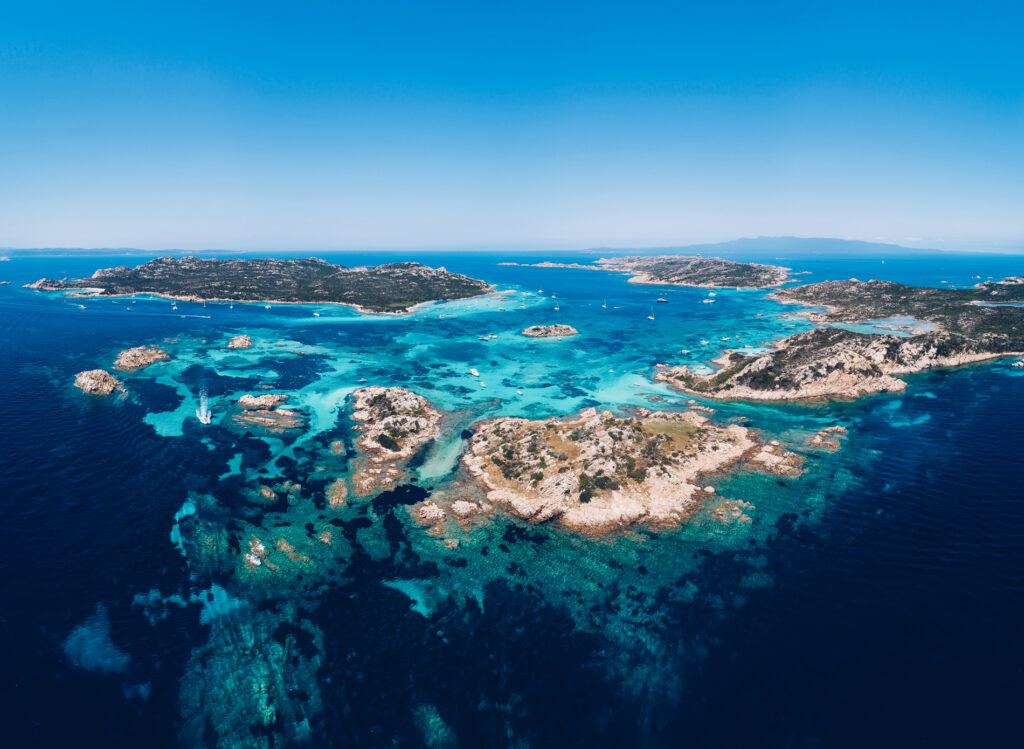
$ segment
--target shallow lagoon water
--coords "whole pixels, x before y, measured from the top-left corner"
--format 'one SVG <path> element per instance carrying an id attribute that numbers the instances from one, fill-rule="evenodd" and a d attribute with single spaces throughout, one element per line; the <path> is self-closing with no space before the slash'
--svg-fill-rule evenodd
<path id="1" fill-rule="evenodd" d="M 539 417 L 571 413 L 582 407 L 681 406 L 686 399 L 649 379 L 655 363 L 705 365 L 724 348 L 756 347 L 811 325 L 757 291 L 720 291 L 710 305 L 703 290 L 635 286 L 619 274 L 497 266 L 509 256 L 426 256 L 421 259 L 498 283 L 508 298 L 424 305 L 405 317 L 369 317 L 338 307 L 179 304 L 141 299 L 129 309 L 104 299 L 77 301 L 0 286 L 4 368 L 13 380 L 2 403 L 10 442 L 0 464 L 5 487 L 4 547 L 19 573 L 5 576 L 5 655 L 13 676 L 5 708 L 20 744 L 54 743 L 87 734 L 105 745 L 279 745 L 311 739 L 318 745 L 692 745 L 835 746 L 972 740 L 985 745 L 1010 735 L 1013 695 L 1020 693 L 1021 643 L 1012 626 L 1021 609 L 1024 517 L 1016 484 L 1024 432 L 1018 417 L 1024 380 L 1007 362 L 912 377 L 906 394 L 828 405 L 715 404 L 718 420 L 747 417 L 749 425 L 808 454 L 808 472 L 795 481 L 739 471 L 715 482 L 719 496 L 751 500 L 751 524 L 721 523 L 708 508 L 682 529 L 586 539 L 501 517 L 450 529 L 454 551 L 411 521 L 405 507 L 431 494 L 450 492 L 464 425 L 496 415 Z M 451 414 L 452 428 L 420 457 L 406 486 L 330 511 L 321 499 L 327 481 L 347 475 L 352 446 L 345 399 L 362 381 L 411 388 Z M 173 359 L 128 376 L 124 399 L 84 399 L 69 384 L 74 371 L 108 364 L 122 347 L 165 341 Z M 307 423 L 298 435 L 252 435 L 231 427 L 228 403 L 264 384 L 289 392 Z M 118 264 L 113 258 L 16 259 L 2 269 L 16 283 Z M 274 548 L 279 570 L 248 570 L 230 547 L 255 535 L 289 543 L 306 561 Z M 940 270 L 954 284 L 1004 271 L 1005 258 L 975 258 Z M 851 429 L 839 453 L 803 449 L 813 432 L 837 422 Z M 575 325 L 582 334 L 560 341 L 523 338 L 520 328 L 551 321 Z M 261 504 L 252 487 L 291 481 L 302 486 Z M 202 386 L 209 394 L 214 423 L 203 427 L 194 416 Z M 245 332 L 257 343 L 244 352 L 224 349 L 227 337 Z M 861 261 L 851 261 L 846 276 L 865 277 Z M 387 260 L 338 257 L 349 265 Z"/>

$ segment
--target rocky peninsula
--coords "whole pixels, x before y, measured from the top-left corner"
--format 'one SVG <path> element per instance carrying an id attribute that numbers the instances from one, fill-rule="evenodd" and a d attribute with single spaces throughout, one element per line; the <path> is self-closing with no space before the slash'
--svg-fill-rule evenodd
<path id="1" fill-rule="evenodd" d="M 25 287 L 42 290 L 77 292 L 81 295 L 116 296 L 147 294 L 188 301 L 209 301 L 344 304 L 365 312 L 404 312 L 414 305 L 430 301 L 460 299 L 482 295 L 493 289 L 486 282 L 413 262 L 390 263 L 372 267 L 350 268 L 315 258 L 295 259 L 262 258 L 248 259 L 215 259 L 161 257 L 132 268 L 125 265 L 95 271 L 91 277 L 71 280 L 41 279 Z"/>
<path id="2" fill-rule="evenodd" d="M 571 531 L 587 534 L 600 534 L 642 523 L 656 527 L 671 527 L 686 521 L 715 491 L 701 479 L 742 461 L 755 468 L 786 476 L 798 475 L 802 459 L 776 445 L 761 443 L 750 430 L 735 424 L 720 427 L 696 412 L 653 412 L 637 408 L 635 417 L 620 417 L 588 407 L 573 417 L 537 421 L 519 418 L 499 418 L 477 425 L 462 463 L 486 491 L 487 501 L 527 521 L 540 522 L 554 520 Z"/>
<path id="3" fill-rule="evenodd" d="M 101 369 L 96 369 L 76 373 L 74 384 L 85 393 L 95 395 L 109 395 L 123 387 L 122 382 L 109 373 Z"/>
<path id="4" fill-rule="evenodd" d="M 114 368 L 123 371 L 129 372 L 144 368 L 158 361 L 165 361 L 171 359 L 166 351 L 155 346 L 150 347 L 140 346 L 127 349 L 119 353 L 114 363 Z"/>
<path id="5" fill-rule="evenodd" d="M 717 258 L 707 258 L 700 256 L 662 255 L 658 256 L 634 256 L 597 259 L 593 264 L 544 262 L 532 264 L 509 262 L 501 265 L 519 265 L 542 268 L 568 268 L 632 273 L 629 283 L 657 285 L 672 285 L 705 288 L 770 288 L 778 286 L 789 280 L 789 268 L 753 263 L 746 263 Z"/>
<path id="6" fill-rule="evenodd" d="M 352 419 L 358 423 L 356 428 L 360 433 L 357 445 L 368 459 L 368 464 L 359 468 L 353 477 L 355 493 L 365 495 L 379 488 L 390 488 L 402 474 L 399 464 L 408 459 L 430 440 L 438 435 L 442 416 L 426 399 L 404 388 L 371 386 L 359 389 L 352 394 Z"/>
<path id="7" fill-rule="evenodd" d="M 551 325 L 537 325 L 528 327 L 522 330 L 521 334 L 528 337 L 564 337 L 578 335 L 579 331 L 572 326 L 563 324 L 553 324 Z"/>
<path id="8" fill-rule="evenodd" d="M 860 323 L 907 316 L 930 324 L 930 330 L 907 336 L 855 332 L 841 327 L 823 327 L 788 337 L 776 343 L 773 351 L 756 356 L 732 351 L 714 361 L 720 369 L 710 375 L 698 374 L 686 366 L 662 368 L 653 377 L 682 391 L 721 399 L 788 400 L 850 398 L 881 392 L 901 392 L 907 384 L 897 377 L 939 367 L 953 367 L 1009 356 L 1020 356 L 1024 350 L 1024 308 L 1015 305 L 1024 300 L 1024 285 L 992 281 L 967 289 L 912 287 L 885 281 L 848 281 L 825 282 L 778 290 L 770 296 L 782 302 L 825 308 L 822 312 L 811 311 L 810 318 L 819 323 Z"/>

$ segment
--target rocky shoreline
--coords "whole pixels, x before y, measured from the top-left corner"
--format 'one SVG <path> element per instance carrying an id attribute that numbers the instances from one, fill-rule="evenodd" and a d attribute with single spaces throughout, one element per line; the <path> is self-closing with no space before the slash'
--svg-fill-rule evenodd
<path id="1" fill-rule="evenodd" d="M 668 384 L 678 391 L 721 400 L 793 401 L 829 399 L 850 399 L 883 392 L 903 392 L 907 383 L 896 376 L 917 373 L 928 369 L 954 367 L 987 361 L 1005 356 L 1020 356 L 1020 351 L 998 350 L 1004 341 L 994 340 L 977 342 L 956 334 L 934 333 L 905 337 L 882 334 L 857 333 L 839 328 L 824 327 L 782 339 L 773 351 L 756 356 L 733 352 L 716 360 L 719 370 L 711 374 L 698 374 L 687 366 L 666 367 L 656 371 L 654 379 Z"/>
<path id="2" fill-rule="evenodd" d="M 715 492 L 702 480 L 742 461 L 752 468 L 786 476 L 799 475 L 802 459 L 776 445 L 761 443 L 750 430 L 735 424 L 720 427 L 694 412 L 654 412 L 637 408 L 635 417 L 620 417 L 588 407 L 575 416 L 562 419 L 531 420 L 505 417 L 478 424 L 463 460 L 465 467 L 485 491 L 487 501 L 524 520 L 536 523 L 554 521 L 569 530 L 586 535 L 599 535 L 641 524 L 653 527 L 676 527 L 692 516 Z"/>
<path id="3" fill-rule="evenodd" d="M 123 383 L 107 371 L 100 369 L 95 369 L 76 373 L 74 381 L 74 385 L 86 393 L 93 395 L 109 395 L 116 391 L 123 389 Z"/>
<path id="4" fill-rule="evenodd" d="M 359 389 L 352 394 L 352 417 L 360 434 L 357 444 L 369 462 L 356 471 L 352 478 L 355 494 L 365 495 L 382 488 L 391 488 L 403 474 L 399 464 L 411 457 L 425 444 L 438 436 L 442 415 L 424 398 L 403 388 L 371 386 Z"/>
<path id="5" fill-rule="evenodd" d="M 418 304 L 441 300 L 465 299 L 490 293 L 495 288 L 486 282 L 413 262 L 390 263 L 374 267 L 349 268 L 316 258 L 290 259 L 267 258 L 237 259 L 181 258 L 161 257 L 133 268 L 125 265 L 97 270 L 89 278 L 61 280 L 43 278 L 24 287 L 38 290 L 75 292 L 89 296 L 120 297 L 141 294 L 183 301 L 279 304 L 341 304 L 368 313 L 405 313 Z"/>

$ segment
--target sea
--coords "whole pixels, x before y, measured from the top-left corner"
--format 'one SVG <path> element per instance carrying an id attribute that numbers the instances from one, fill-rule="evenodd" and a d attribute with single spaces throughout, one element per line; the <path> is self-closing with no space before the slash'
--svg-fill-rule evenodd
<path id="1" fill-rule="evenodd" d="M 402 316 L 365 315 L 339 306 L 188 303 L 148 297 L 74 299 L 21 287 L 41 277 L 84 277 L 98 268 L 143 262 L 151 256 L 17 255 L 0 269 L 0 436 L 0 689 L 4 746 L 193 747 L 1018 747 L 1024 686 L 1024 371 L 1008 360 L 909 376 L 907 391 L 830 404 L 703 403 L 724 423 L 737 420 L 808 458 L 803 476 L 786 479 L 737 469 L 712 480 L 717 493 L 687 524 L 672 530 L 639 527 L 594 539 L 498 513 L 433 536 L 413 520 L 408 508 L 432 496 L 467 490 L 458 460 L 475 421 L 500 416 L 548 418 L 590 407 L 621 413 L 631 407 L 684 409 L 688 398 L 651 379 L 657 364 L 705 366 L 725 348 L 755 352 L 812 324 L 758 290 L 717 290 L 635 285 L 621 273 L 502 265 L 506 262 L 591 262 L 595 253 L 321 253 L 348 267 L 411 259 L 495 283 L 499 295 L 423 305 Z M 398 486 L 332 509 L 323 499 L 329 482 L 348 476 L 355 453 L 349 395 L 363 385 L 403 386 L 446 412 L 445 434 L 416 455 Z M 786 265 L 800 282 L 857 277 L 933 286 L 963 286 L 1024 272 L 1022 257 L 944 253 L 868 258 L 748 253 L 739 259 Z M 72 385 L 76 371 L 106 367 L 124 347 L 163 346 L 172 358 L 124 376 L 125 392 L 109 397 L 86 396 Z M 289 433 L 249 432 L 232 421 L 232 405 L 243 392 L 287 392 L 304 425 Z M 581 334 L 561 340 L 523 338 L 522 327 L 550 323 L 573 324 Z M 808 447 L 809 436 L 832 424 L 849 429 L 835 452 Z M 749 502 L 749 524 L 713 513 L 724 498 Z M 274 564 L 245 564 L 255 538 Z M 252 349 L 226 349 L 228 337 L 251 335 Z"/>

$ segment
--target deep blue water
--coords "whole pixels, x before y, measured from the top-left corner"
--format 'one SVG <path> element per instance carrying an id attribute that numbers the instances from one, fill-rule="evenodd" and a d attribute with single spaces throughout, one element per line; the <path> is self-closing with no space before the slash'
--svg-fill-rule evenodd
<path id="1" fill-rule="evenodd" d="M 749 532 L 700 523 L 677 532 L 593 542 L 502 518 L 464 538 L 456 553 L 443 552 L 404 515 L 404 506 L 444 487 L 444 450 L 427 455 L 417 481 L 330 515 L 314 502 L 323 487 L 312 470 L 335 440 L 351 451 L 350 424 L 336 407 L 360 379 L 412 387 L 468 420 L 500 413 L 549 416 L 594 404 L 610 407 L 639 403 L 656 387 L 620 379 L 622 372 L 666 361 L 710 358 L 697 341 L 738 336 L 752 344 L 803 328 L 756 292 L 727 293 L 702 306 L 698 290 L 654 289 L 671 300 L 645 328 L 652 292 L 612 274 L 496 266 L 510 256 L 424 255 L 422 261 L 557 298 L 564 318 L 584 331 L 573 347 L 533 349 L 505 333 L 550 317 L 553 301 L 381 321 L 334 309 L 313 321 L 305 309 L 187 305 L 172 315 L 166 302 L 89 300 L 85 306 L 19 288 L 41 276 L 84 275 L 122 259 L 33 257 L 1 264 L 0 341 L 5 390 L 0 402 L 3 570 L 0 576 L 4 726 L 11 746 L 288 745 L 289 741 L 342 746 L 1015 746 L 1024 681 L 1024 494 L 1020 487 L 1024 434 L 1024 372 L 1004 362 L 914 376 L 906 393 L 826 406 L 721 406 L 719 416 L 746 415 L 755 426 L 786 440 L 838 421 L 851 431 L 836 455 L 809 455 L 809 475 L 793 482 L 741 475 L 721 487 L 757 505 Z M 965 284 L 1024 271 L 1020 258 L 945 255 L 929 259 L 783 258 L 808 279 L 871 277 L 923 284 Z M 309 436 L 268 441 L 195 421 L 190 397 L 205 385 L 213 406 L 270 378 L 312 415 Z M 331 526 L 336 544 L 307 574 L 262 580 L 202 556 L 201 533 L 213 540 L 274 532 L 299 537 Z M 174 360 L 130 376 L 128 399 L 89 399 L 69 386 L 74 371 L 108 364 L 122 347 L 173 339 Z M 291 343 L 227 359 L 204 343 L 241 331 L 284 337 Z M 257 480 L 301 481 L 302 496 L 260 507 L 245 492 Z M 275 721 L 259 723 L 252 683 L 285 684 L 272 698 Z M 176 512 L 189 545 L 183 556 L 170 538 Z M 483 393 L 462 370 L 471 365 L 489 373 Z M 395 258 L 347 255 L 327 258 L 352 265 Z M 475 340 L 487 331 L 502 335 L 496 348 Z"/>

